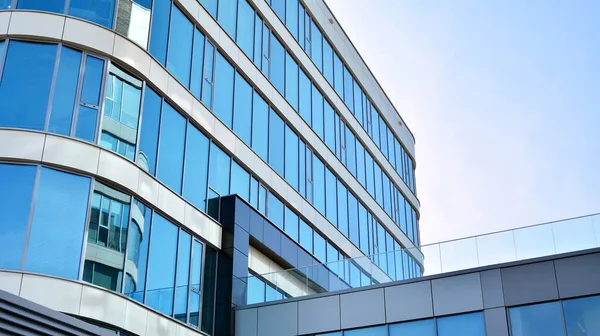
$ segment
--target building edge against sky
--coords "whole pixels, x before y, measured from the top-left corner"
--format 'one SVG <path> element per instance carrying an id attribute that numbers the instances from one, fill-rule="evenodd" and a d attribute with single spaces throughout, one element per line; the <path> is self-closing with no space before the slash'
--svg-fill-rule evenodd
<path id="1" fill-rule="evenodd" d="M 415 189 L 413 136 L 322 0 L 312 1 L 138 0 L 80 1 L 0 0 L 0 209 L 4 215 L 0 220 L 0 289 L 42 305 L 128 335 L 197 334 L 232 335 L 233 307 L 290 297 L 291 291 L 315 293 L 420 277 L 424 257 L 419 250 L 419 204 Z M 310 276 L 311 288 L 298 286 L 291 278 L 247 282 L 247 275 L 324 264 L 338 264 L 335 269 L 325 266 Z"/>

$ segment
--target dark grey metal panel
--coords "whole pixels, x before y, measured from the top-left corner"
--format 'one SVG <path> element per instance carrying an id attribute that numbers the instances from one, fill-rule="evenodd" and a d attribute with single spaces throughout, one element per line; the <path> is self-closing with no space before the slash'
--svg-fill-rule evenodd
<path id="1" fill-rule="evenodd" d="M 511 267 L 501 269 L 502 281 L 505 303 L 508 306 L 532 303 L 550 300 L 554 300 L 558 298 L 558 293 L 553 261 L 543 262 Z"/>
<path id="2" fill-rule="evenodd" d="M 505 308 L 494 308 L 492 309 L 486 309 L 484 312 L 484 316 L 486 328 L 486 336 L 509 336 L 507 316 Z"/>
<path id="3" fill-rule="evenodd" d="M 560 298 L 566 298 L 585 295 L 600 294 L 600 253 L 561 259 L 554 261 Z"/>
<path id="4" fill-rule="evenodd" d="M 340 311 L 340 299 L 338 295 L 334 295 L 325 297 L 302 301 L 298 302 L 299 330 L 299 334 L 308 334 L 339 330 L 341 328 Z"/>
<path id="5" fill-rule="evenodd" d="M 342 329 L 347 329 L 385 323 L 385 315 L 384 290 L 382 288 L 378 289 L 368 290 L 340 295 L 341 313 L 341 325 Z"/>
<path id="6" fill-rule="evenodd" d="M 9 293 L 0 290 L 0 334 L 7 332 L 28 335 L 49 335 L 68 336 L 72 335 L 93 336 L 108 336 L 110 333 L 90 324 L 69 316 L 34 303 Z"/>
<path id="7" fill-rule="evenodd" d="M 292 302 L 290 303 L 285 303 L 278 305 L 262 307 L 258 308 L 258 335 L 263 336 L 296 336 L 298 333 L 298 302 Z"/>
<path id="8" fill-rule="evenodd" d="M 480 273 L 482 290 L 484 306 L 484 308 L 493 308 L 497 307 L 504 306 L 504 297 L 502 285 L 502 281 L 501 274 L 499 269 L 484 271 Z"/>
<path id="9" fill-rule="evenodd" d="M 437 316 L 453 314 L 479 310 L 483 309 L 483 301 L 480 277 L 479 273 L 468 274 L 432 280 L 432 287 L 434 314 Z"/>
<path id="10" fill-rule="evenodd" d="M 385 288 L 386 322 L 390 323 L 417 319 L 433 317 L 433 310 L 431 289 L 431 285 L 430 281 L 422 281 L 418 282 L 398 285 Z"/>

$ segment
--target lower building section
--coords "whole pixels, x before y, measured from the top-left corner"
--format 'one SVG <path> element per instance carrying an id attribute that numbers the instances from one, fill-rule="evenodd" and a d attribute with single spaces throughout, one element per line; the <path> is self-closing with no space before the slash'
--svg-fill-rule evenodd
<path id="1" fill-rule="evenodd" d="M 314 295 L 281 301 L 247 306 L 236 309 L 235 336 L 294 336 L 298 335 L 323 336 L 496 336 L 585 336 L 600 335 L 600 248 L 584 251 L 425 277 L 420 279 Z"/>

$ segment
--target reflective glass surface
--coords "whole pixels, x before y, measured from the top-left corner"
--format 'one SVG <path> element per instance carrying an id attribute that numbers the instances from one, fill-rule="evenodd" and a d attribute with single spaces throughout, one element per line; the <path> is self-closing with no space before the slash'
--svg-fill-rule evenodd
<path id="1" fill-rule="evenodd" d="M 236 162 L 232 160 L 231 177 L 231 187 L 230 194 L 237 194 L 243 199 L 249 202 L 250 200 L 250 174 L 242 167 Z"/>
<path id="2" fill-rule="evenodd" d="M 162 313 L 168 315 L 172 315 L 173 311 L 174 285 L 176 267 L 178 228 L 155 212 L 152 222 L 152 230 L 150 242 L 150 251 L 148 267 L 148 274 L 146 298 L 146 304 Z"/>
<path id="3" fill-rule="evenodd" d="M 173 6 L 171 16 L 171 20 L 169 32 L 169 43 L 166 68 L 185 86 L 189 88 L 190 84 L 191 61 L 192 55 L 192 47 L 194 28 L 193 24 L 187 18 L 177 6 Z"/>
<path id="4" fill-rule="evenodd" d="M 150 38 L 149 51 L 160 63 L 165 64 L 166 58 L 167 47 L 169 27 L 169 22 L 171 7 L 171 0 L 153 0 L 152 21 Z"/>
<path id="5" fill-rule="evenodd" d="M 376 327 L 370 327 L 344 331 L 344 336 L 386 336 L 387 333 L 386 326 L 378 326 Z"/>
<path id="6" fill-rule="evenodd" d="M 157 178 L 163 182 L 176 193 L 181 194 L 183 168 L 184 146 L 186 130 L 186 119 L 166 102 L 163 106 L 160 130 Z"/>
<path id="7" fill-rule="evenodd" d="M 113 25 L 113 19 L 115 8 L 115 4 L 118 0 L 69 0 L 68 14 L 99 24 L 110 29 Z"/>
<path id="8" fill-rule="evenodd" d="M 271 109 L 270 112 L 269 135 L 269 164 L 280 176 L 284 176 L 284 141 L 280 141 L 284 138 L 285 129 L 285 125 L 283 120 L 275 111 Z M 265 136 L 264 133 L 258 136 Z"/>
<path id="9" fill-rule="evenodd" d="M 244 78 L 236 71 L 235 80 L 235 91 L 234 105 L 233 126 L 233 130 L 247 145 L 251 146 L 252 116 L 252 100 L 253 92 L 252 88 Z"/>
<path id="10" fill-rule="evenodd" d="M 229 194 L 231 163 L 231 158 L 213 142 L 211 145 L 210 155 L 209 186 L 217 192 L 221 197 Z"/>
<path id="11" fill-rule="evenodd" d="M 161 97 L 150 88 L 146 88 L 144 95 L 144 102 L 141 126 L 140 138 L 140 142 L 138 150 L 137 165 L 154 176 L 156 169 L 157 154 L 158 148 L 158 139 L 161 111 L 161 107 L 162 101 Z"/>
<path id="12" fill-rule="evenodd" d="M 264 135 L 266 134 L 269 127 L 269 106 L 255 90 L 253 98 L 253 109 L 252 132 L 252 149 L 267 163 L 268 151 L 268 137 Z"/>
<path id="13" fill-rule="evenodd" d="M 232 121 L 234 94 L 234 68 L 218 51 L 216 54 L 215 77 L 213 110 L 217 116 L 224 124 L 230 128 L 233 128 Z"/>
<path id="14" fill-rule="evenodd" d="M 238 3 L 237 31 L 236 39 L 237 43 L 246 55 L 251 59 L 253 55 L 254 41 L 254 19 L 255 15 L 253 7 L 249 4 L 247 0 L 239 0 Z"/>
<path id="15" fill-rule="evenodd" d="M 437 318 L 437 330 L 438 336 L 486 336 L 483 313 L 471 313 L 469 314 L 464 314 L 451 316 L 447 317 Z"/>
<path id="16" fill-rule="evenodd" d="M 567 334 L 569 336 L 585 336 L 600 335 L 600 296 L 589 297 L 562 301 Z"/>
<path id="17" fill-rule="evenodd" d="M 515 336 L 564 336 L 564 327 L 560 302 L 552 302 L 548 303 L 511 308 L 509 310 L 511 335 Z"/>
<path id="18" fill-rule="evenodd" d="M 152 0 L 135 0 L 128 2 L 132 6 L 118 6 L 117 13 L 117 18 L 115 28 L 117 32 L 127 37 L 145 49 L 147 48 L 150 28 L 150 23 L 152 4 Z M 123 4 L 123 1 L 118 3 Z"/>
<path id="19" fill-rule="evenodd" d="M 285 131 L 285 179 L 294 189 L 299 190 L 299 169 L 298 171 L 299 163 L 299 152 L 298 137 L 292 129 L 286 124 Z"/>
<path id="20" fill-rule="evenodd" d="M 58 72 L 56 80 L 48 131 L 64 135 L 70 135 L 71 127 L 75 105 L 76 96 L 79 79 L 80 66 L 82 55 L 79 51 L 66 47 L 61 50 L 61 55 Z"/>
<path id="21" fill-rule="evenodd" d="M 209 139 L 194 126 L 188 123 L 187 130 L 185 157 L 184 179 L 183 194 L 184 198 L 201 210 L 206 210 L 205 198 L 206 200 L 208 173 L 209 151 Z"/>

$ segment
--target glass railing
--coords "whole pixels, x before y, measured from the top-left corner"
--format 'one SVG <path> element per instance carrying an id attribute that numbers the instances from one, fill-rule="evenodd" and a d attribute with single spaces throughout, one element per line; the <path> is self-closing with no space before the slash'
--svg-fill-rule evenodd
<path id="1" fill-rule="evenodd" d="M 600 247 L 600 213 L 586 216 L 540 224 L 465 238 L 421 246 L 420 251 L 424 256 L 424 276 L 546 256 Z M 318 293 L 334 291 L 414 278 L 421 276 L 420 269 L 409 269 L 405 255 L 418 255 L 416 250 L 405 249 L 385 253 L 270 273 L 250 276 L 247 278 L 249 303 L 269 302 L 269 296 L 265 294 L 263 302 L 254 294 L 265 290 L 254 286 L 269 286 L 292 297 L 299 297 Z"/>

